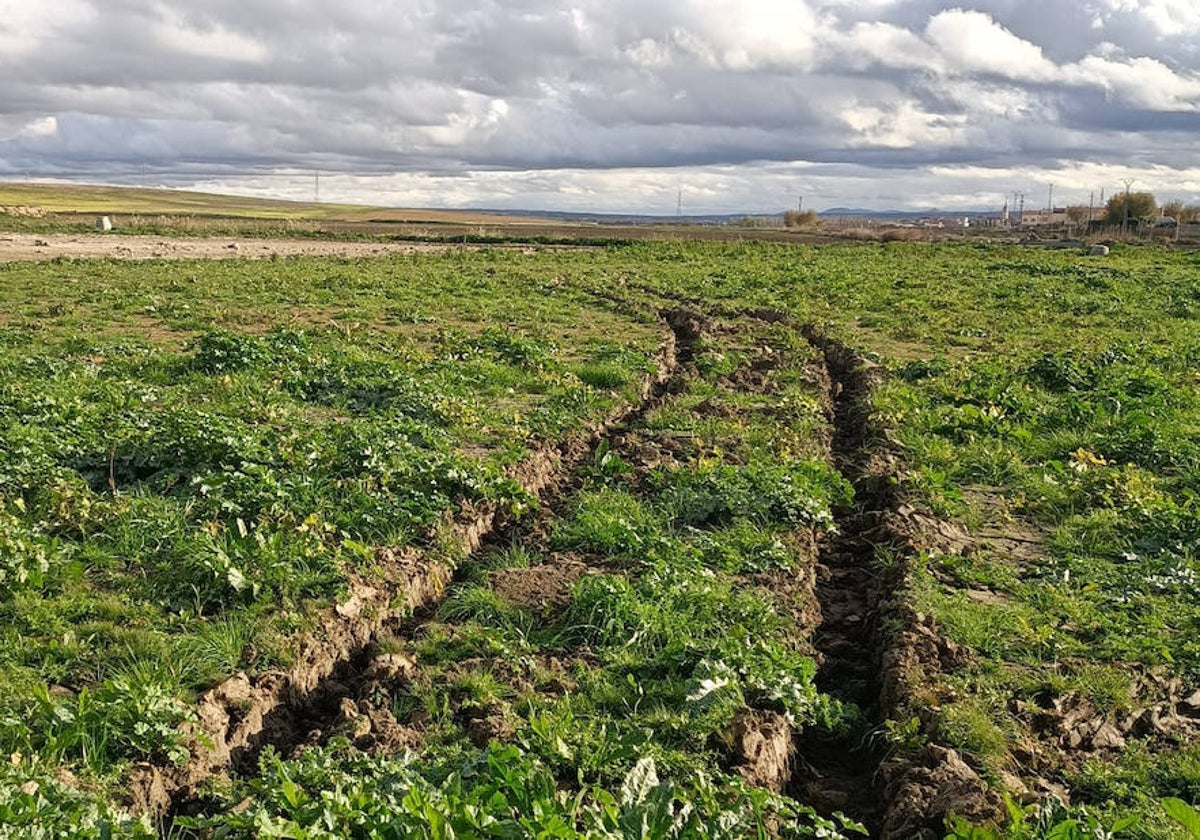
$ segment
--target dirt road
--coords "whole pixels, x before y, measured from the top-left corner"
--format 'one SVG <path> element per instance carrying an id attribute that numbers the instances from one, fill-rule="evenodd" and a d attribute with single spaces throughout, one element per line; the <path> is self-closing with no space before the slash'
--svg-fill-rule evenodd
<path id="1" fill-rule="evenodd" d="M 268 258 L 274 256 L 326 256 L 361 257 L 443 251 L 464 246 L 440 243 L 316 240 L 277 238 L 137 236 L 118 234 L 42 234 L 0 233 L 0 263 L 16 261 L 43 261 L 61 257 L 74 258 L 109 258 L 134 260 L 171 259 Z"/>

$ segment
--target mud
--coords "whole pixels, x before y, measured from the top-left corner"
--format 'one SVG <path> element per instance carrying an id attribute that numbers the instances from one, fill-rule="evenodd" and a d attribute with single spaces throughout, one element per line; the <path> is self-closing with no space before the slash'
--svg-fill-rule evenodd
<path id="1" fill-rule="evenodd" d="M 869 398 L 881 372 L 843 345 L 809 329 L 804 334 L 820 354 L 809 375 L 825 394 L 829 436 L 816 443 L 856 488 L 856 503 L 837 513 L 838 536 L 819 540 L 814 531 L 794 534 L 794 549 L 813 560 L 811 568 L 788 575 L 776 572 L 747 576 L 746 585 L 768 588 L 802 631 L 796 645 L 819 661 L 818 688 L 863 710 L 870 732 L 887 720 L 920 719 L 926 736 L 931 717 L 924 687 L 965 655 L 911 608 L 906 560 L 934 540 L 957 540 L 961 534 L 901 503 L 893 488 L 898 464 L 885 435 L 870 423 Z M 322 636 L 304 639 L 295 667 L 285 674 L 237 675 L 203 699 L 198 733 L 214 742 L 180 771 L 143 766 L 133 776 L 134 797 L 143 810 L 179 814 L 199 812 L 207 803 L 196 793 L 204 780 L 221 771 L 253 773 L 258 755 L 268 744 L 284 756 L 339 735 L 368 753 L 419 749 L 425 723 L 419 710 L 397 721 L 391 700 L 429 676 L 390 638 L 411 639 L 429 619 L 452 579 L 451 567 L 413 549 L 380 553 L 385 577 L 356 583 L 347 599 L 328 612 Z M 865 824 L 874 838 L 935 838 L 949 812 L 986 820 L 1000 804 L 974 770 L 952 751 L 931 742 L 919 750 L 883 750 L 883 739 L 809 729 L 796 733 L 781 714 L 763 709 L 743 709 L 723 736 L 728 768 L 756 786 L 788 793 L 826 813 L 838 811 Z M 522 544 L 543 562 L 489 571 L 485 582 L 503 599 L 549 621 L 570 605 L 571 586 L 582 576 L 600 570 L 593 557 L 545 551 L 545 537 L 604 446 L 625 461 L 635 483 L 653 469 L 695 455 L 696 442 L 667 430 L 645 428 L 646 415 L 685 388 L 696 348 L 716 326 L 693 311 L 676 308 L 659 313 L 670 329 L 658 375 L 647 380 L 639 403 L 582 436 L 538 452 L 513 471 L 513 476 L 544 502 L 533 521 L 507 522 L 493 510 L 464 509 L 442 531 L 459 555 Z M 588 663 L 590 652 L 581 648 L 553 661 L 543 656 L 520 667 L 490 660 L 460 662 L 453 669 L 487 671 L 523 693 L 572 691 L 571 669 Z M 482 707 L 454 706 L 454 714 L 471 739 L 480 745 L 513 737 L 515 716 L 501 701 Z M 771 392 L 771 374 L 787 361 L 777 351 L 766 346 L 718 385 L 732 391 Z M 738 316 L 770 324 L 788 316 L 773 309 Z M 885 568 L 877 560 L 882 548 L 893 562 Z"/>
<path id="2" fill-rule="evenodd" d="M 525 608 L 535 615 L 542 615 L 554 613 L 569 604 L 571 588 L 589 568 L 588 563 L 568 556 L 552 556 L 547 563 L 529 567 L 500 569 L 490 574 L 490 587 L 508 602 Z"/>
<path id="3" fill-rule="evenodd" d="M 953 751 L 932 742 L 929 687 L 944 668 L 952 667 L 963 653 L 911 607 L 908 562 L 923 549 L 970 540 L 960 529 L 917 511 L 897 496 L 894 479 L 900 465 L 887 434 L 871 421 L 870 398 L 883 372 L 845 345 L 808 326 L 804 337 L 824 355 L 828 377 L 828 410 L 832 429 L 831 452 L 834 464 L 855 487 L 855 507 L 837 514 L 839 535 L 823 549 L 816 595 L 823 616 L 813 642 L 823 660 L 816 679 L 819 688 L 862 709 L 873 733 L 887 720 L 905 722 L 915 717 L 921 724 L 925 748 L 884 750 L 883 738 L 841 737 L 818 731 L 802 734 L 791 790 L 827 811 L 839 810 L 865 824 L 872 837 L 888 840 L 943 837 L 946 816 L 956 814 L 983 821 L 996 815 L 1002 805 L 978 774 Z"/>
<path id="4" fill-rule="evenodd" d="M 837 534 L 820 547 L 814 594 L 821 615 L 812 640 L 818 657 L 817 688 L 837 699 L 857 706 L 870 721 L 877 722 L 885 716 L 881 703 L 881 606 L 886 587 L 874 567 L 873 531 L 880 517 L 872 497 L 859 495 L 853 508 L 836 511 Z M 789 784 L 791 794 L 828 815 L 838 811 L 864 824 L 872 837 L 881 837 L 885 809 L 877 779 L 881 757 L 873 743 L 858 734 L 829 733 L 815 728 L 803 732 L 798 739 L 796 770 Z M 811 328 L 804 329 L 805 338 L 823 354 L 826 410 L 832 431 L 828 454 L 834 466 L 860 490 L 857 479 L 862 473 L 866 407 L 876 376 L 848 348 L 830 341 Z"/>

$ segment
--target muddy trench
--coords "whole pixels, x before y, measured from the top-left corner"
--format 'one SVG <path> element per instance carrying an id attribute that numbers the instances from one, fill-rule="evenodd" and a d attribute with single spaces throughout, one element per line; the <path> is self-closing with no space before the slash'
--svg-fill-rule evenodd
<path id="1" fill-rule="evenodd" d="M 930 691 L 945 669 L 954 667 L 961 650 L 940 634 L 930 618 L 914 609 L 910 582 L 912 561 L 923 551 L 939 544 L 954 527 L 908 504 L 896 480 L 902 459 L 897 447 L 871 419 L 871 394 L 882 379 L 883 370 L 846 345 L 806 325 L 804 337 L 823 354 L 829 378 L 830 452 L 834 464 L 855 489 L 854 507 L 837 513 L 838 534 L 821 552 L 816 596 L 824 618 L 814 634 L 814 644 L 824 660 L 817 674 L 818 687 L 836 698 L 855 703 L 864 713 L 866 735 L 837 738 L 818 731 L 803 733 L 792 791 L 800 798 L 857 818 L 878 840 L 941 840 L 947 818 L 956 814 L 984 824 L 1002 813 L 1001 799 L 960 755 L 939 743 L 936 709 L 929 707 Z M 917 726 L 905 743 L 890 742 L 887 725 Z"/>
<path id="2" fill-rule="evenodd" d="M 829 459 L 855 489 L 854 505 L 835 512 L 836 534 L 824 541 L 819 552 L 814 595 L 822 617 L 811 638 L 820 660 L 815 684 L 823 693 L 861 709 L 866 730 L 874 730 L 887 715 L 883 706 L 881 613 L 885 591 L 895 583 L 879 573 L 875 557 L 881 500 L 872 485 L 864 480 L 870 394 L 878 379 L 876 370 L 855 352 L 808 326 L 802 334 L 822 355 L 825 367 L 828 415 L 830 426 Z M 811 726 L 798 736 L 796 764 L 788 790 L 793 796 L 827 814 L 839 811 L 863 824 L 873 838 L 882 836 L 885 811 L 879 772 L 883 755 L 876 739 L 863 735 L 863 726 L 850 733 L 831 733 Z"/>

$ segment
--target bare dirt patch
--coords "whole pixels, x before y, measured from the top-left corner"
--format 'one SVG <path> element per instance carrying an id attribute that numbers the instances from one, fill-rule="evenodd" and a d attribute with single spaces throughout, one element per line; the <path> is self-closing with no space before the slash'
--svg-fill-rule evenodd
<path id="1" fill-rule="evenodd" d="M 218 237 L 173 237 L 114 234 L 38 234 L 4 233 L 0 235 L 0 262 L 43 261 L 61 258 L 102 258 L 132 260 L 243 259 L 267 259 L 275 257 L 326 256 L 353 258 L 442 252 L 472 246 L 459 244 L 394 241 L 311 240 L 292 238 Z M 528 248 L 524 245 L 494 245 L 490 247 Z"/>
<path id="2" fill-rule="evenodd" d="M 547 562 L 536 566 L 499 569 L 490 574 L 490 583 L 493 590 L 507 601 L 536 613 L 553 612 L 570 604 L 571 587 L 589 568 L 587 563 L 569 556 L 555 555 Z"/>

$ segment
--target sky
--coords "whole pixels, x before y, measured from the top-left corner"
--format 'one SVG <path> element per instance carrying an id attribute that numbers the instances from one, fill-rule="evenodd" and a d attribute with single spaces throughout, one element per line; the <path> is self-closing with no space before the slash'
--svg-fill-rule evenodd
<path id="1" fill-rule="evenodd" d="M 0 0 L 0 178 L 59 177 L 95 182 L 192 187 L 261 196 L 420 207 L 477 207 L 672 214 L 764 212 L 796 207 L 995 209 L 1019 190 L 1030 207 L 1080 203 L 1131 185 L 1166 199 L 1200 202 L 1200 0 L 567 0 L 204 0 Z"/>

